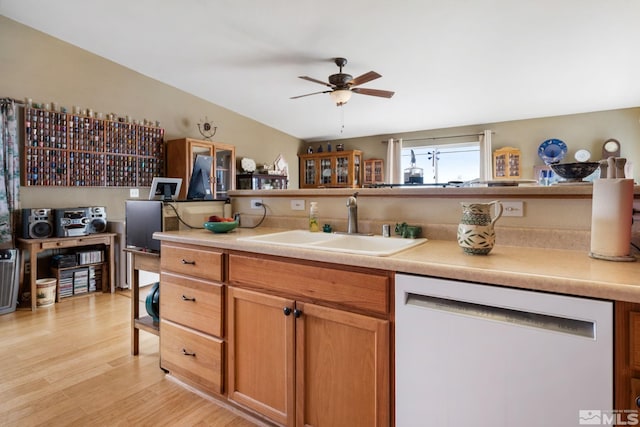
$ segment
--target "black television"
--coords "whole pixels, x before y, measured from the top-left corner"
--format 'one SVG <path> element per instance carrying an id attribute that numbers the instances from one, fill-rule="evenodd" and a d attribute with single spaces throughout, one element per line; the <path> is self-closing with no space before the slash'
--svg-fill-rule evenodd
<path id="1" fill-rule="evenodd" d="M 213 156 L 198 154 L 195 159 L 189 184 L 187 194 L 187 200 L 213 200 L 213 195 L 211 183 L 211 174 L 213 162 Z"/>
<path id="2" fill-rule="evenodd" d="M 152 234 L 157 231 L 163 231 L 163 202 L 154 200 L 126 200 L 125 205 L 125 210 L 126 218 L 125 222 L 126 232 L 126 243 L 127 247 L 156 253 L 160 251 L 160 241 L 153 239 Z"/>

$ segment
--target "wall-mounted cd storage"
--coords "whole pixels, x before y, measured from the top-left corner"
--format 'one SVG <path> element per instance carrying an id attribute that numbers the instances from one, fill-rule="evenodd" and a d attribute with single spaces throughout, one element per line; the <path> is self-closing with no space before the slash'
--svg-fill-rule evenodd
<path id="1" fill-rule="evenodd" d="M 22 183 L 26 186 L 112 186 L 123 187 L 150 186 L 154 176 L 164 176 L 164 129 L 157 127 L 121 121 L 104 120 L 86 116 L 33 108 L 25 108 L 25 133 L 23 158 Z"/>

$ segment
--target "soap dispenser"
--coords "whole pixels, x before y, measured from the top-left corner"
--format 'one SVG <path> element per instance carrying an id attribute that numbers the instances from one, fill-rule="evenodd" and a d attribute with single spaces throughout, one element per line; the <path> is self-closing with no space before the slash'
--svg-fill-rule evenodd
<path id="1" fill-rule="evenodd" d="M 310 202 L 309 223 L 309 231 L 312 232 L 317 232 L 320 230 L 318 216 L 318 206 L 317 202 Z"/>

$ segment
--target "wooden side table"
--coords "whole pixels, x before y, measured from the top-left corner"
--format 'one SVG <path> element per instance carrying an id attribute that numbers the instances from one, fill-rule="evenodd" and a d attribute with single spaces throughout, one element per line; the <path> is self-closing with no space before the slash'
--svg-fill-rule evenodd
<path id="1" fill-rule="evenodd" d="M 17 238 L 18 247 L 22 252 L 20 270 L 20 283 L 21 295 L 24 291 L 24 286 L 25 256 L 24 252 L 28 252 L 31 265 L 29 277 L 29 284 L 31 304 L 31 311 L 35 310 L 37 301 L 36 295 L 37 289 L 37 255 L 41 252 L 49 250 L 84 247 L 82 246 L 105 245 L 108 253 L 107 257 L 108 265 L 108 276 L 109 290 L 111 293 L 115 292 L 115 280 L 114 247 L 116 233 L 98 233 L 85 236 L 35 239 Z M 107 291 L 106 286 L 107 280 L 102 281 L 103 292 Z"/>
<path id="2" fill-rule="evenodd" d="M 139 271 L 146 271 L 156 273 L 160 273 L 160 254 L 155 252 L 142 251 L 137 249 L 125 248 L 124 251 L 132 255 L 132 261 L 129 266 L 132 278 L 131 291 L 131 354 L 136 356 L 139 352 L 139 331 L 142 330 L 157 336 L 159 335 L 159 325 L 153 323 L 151 316 L 140 316 L 139 301 Z"/>

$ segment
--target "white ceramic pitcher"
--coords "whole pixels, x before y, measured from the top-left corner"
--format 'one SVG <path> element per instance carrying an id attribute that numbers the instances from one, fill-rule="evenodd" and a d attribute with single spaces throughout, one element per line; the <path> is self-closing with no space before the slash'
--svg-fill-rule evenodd
<path id="1" fill-rule="evenodd" d="M 465 253 L 485 255 L 491 251 L 495 244 L 495 235 L 494 224 L 502 216 L 503 206 L 499 201 L 493 201 L 489 203 L 461 203 L 462 209 L 462 217 L 458 226 L 457 235 L 457 240 L 459 245 Z M 491 211 L 495 205 L 495 214 L 492 218 Z"/>

